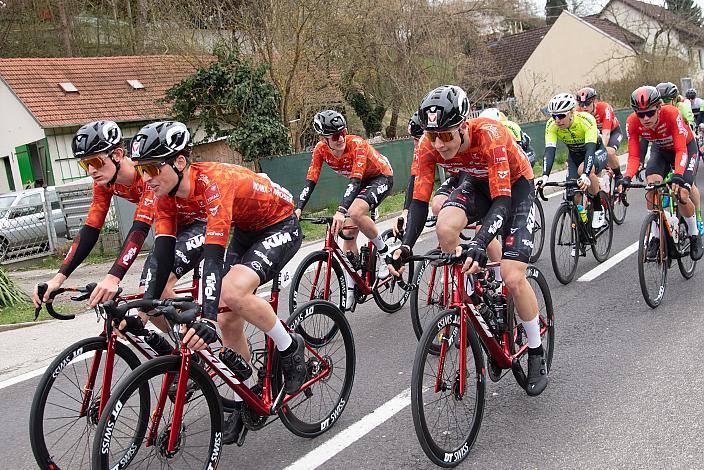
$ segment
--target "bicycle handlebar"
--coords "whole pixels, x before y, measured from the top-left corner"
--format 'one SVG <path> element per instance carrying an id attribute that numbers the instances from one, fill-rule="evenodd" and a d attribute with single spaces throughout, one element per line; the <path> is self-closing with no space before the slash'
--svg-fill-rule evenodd
<path id="1" fill-rule="evenodd" d="M 298 220 L 303 221 L 307 221 L 313 224 L 320 224 L 320 225 L 324 224 L 331 225 L 333 218 L 332 216 L 320 216 L 316 217 L 302 217 Z M 349 241 L 355 238 L 352 236 L 348 236 L 344 235 L 342 229 L 337 234 L 341 239 Z"/>
<path id="2" fill-rule="evenodd" d="M 433 262 L 435 266 L 453 265 L 463 263 L 466 259 L 468 251 L 466 250 L 462 250 L 461 254 L 457 255 L 453 253 L 438 253 L 419 255 L 413 255 L 403 260 L 407 263 L 417 261 L 429 261 Z M 416 289 L 418 285 L 409 284 L 404 281 L 402 277 L 398 277 L 396 280 L 400 288 L 405 291 L 410 292 Z M 488 262 L 481 270 L 500 266 L 500 262 Z"/>
<path id="3" fill-rule="evenodd" d="M 147 315 L 154 316 L 163 315 L 175 324 L 190 324 L 195 320 L 198 314 L 199 306 L 190 296 L 185 298 L 171 299 L 139 299 L 127 302 L 116 306 L 115 300 L 110 300 L 102 304 L 107 314 L 114 318 L 118 319 L 123 318 L 130 309 L 134 308 L 153 311 Z"/>

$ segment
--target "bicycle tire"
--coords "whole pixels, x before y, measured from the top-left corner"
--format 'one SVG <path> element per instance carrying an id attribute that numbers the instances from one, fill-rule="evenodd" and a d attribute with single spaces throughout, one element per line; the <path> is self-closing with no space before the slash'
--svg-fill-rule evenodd
<path id="1" fill-rule="evenodd" d="M 324 278 L 325 266 L 328 260 L 328 252 L 322 250 L 311 253 L 305 257 L 296 270 L 293 276 L 289 291 L 289 314 L 291 315 L 296 311 L 297 305 L 315 299 L 321 299 L 330 301 L 335 304 L 344 312 L 346 308 L 346 291 L 347 287 L 343 269 L 334 257 L 332 259 L 332 264 L 330 294 L 331 298 L 325 299 L 323 295 L 325 280 Z M 320 263 L 320 272 L 322 279 L 318 279 L 315 286 L 311 285 L 314 278 L 310 279 L 311 287 L 317 291 L 311 300 L 310 289 L 307 295 L 301 296 L 300 291 L 302 282 L 310 267 L 317 263 Z M 338 290 L 334 291 L 334 279 L 337 279 L 336 285 Z M 335 292 L 337 292 L 337 299 L 335 299 Z M 318 270 L 317 266 L 314 270 Z"/>
<path id="2" fill-rule="evenodd" d="M 687 280 L 692 278 L 695 272 L 697 261 L 691 258 L 689 250 L 690 241 L 688 237 L 688 231 L 686 222 L 684 218 L 680 216 L 679 225 L 679 240 L 677 248 L 680 255 L 677 260 L 679 270 L 682 276 Z"/>
<path id="3" fill-rule="evenodd" d="M 536 266 L 528 266 L 525 276 L 536 294 L 538 302 L 538 312 L 541 328 L 545 325 L 546 329 L 542 336 L 542 344 L 545 351 L 545 355 L 548 372 L 550 371 L 554 352 L 555 330 L 555 325 L 554 310 L 551 293 L 547 281 L 541 271 Z M 518 323 L 516 318 L 518 315 L 515 309 L 515 304 L 509 294 L 508 311 L 510 314 L 507 322 L 509 330 L 513 332 L 509 337 L 509 350 L 515 355 L 523 345 L 527 343 L 527 338 L 522 326 Z M 527 371 L 527 354 L 521 355 L 521 365 L 524 371 Z M 536 287 L 539 291 L 539 296 Z"/>
<path id="4" fill-rule="evenodd" d="M 533 248 L 529 260 L 530 263 L 534 263 L 538 261 L 544 247 L 545 237 L 545 218 L 543 206 L 537 196 L 534 200 L 533 204 L 536 209 L 533 231 Z"/>
<path id="5" fill-rule="evenodd" d="M 467 347 L 471 349 L 471 354 L 466 355 L 474 361 L 474 369 L 468 363 L 467 372 L 473 369 L 475 377 L 466 379 L 465 395 L 457 399 L 459 371 L 452 366 L 452 360 L 447 360 L 450 353 L 459 352 L 459 346 L 455 346 L 454 336 L 459 330 L 460 315 L 458 309 L 449 309 L 439 313 L 431 324 L 425 330 L 416 350 L 411 381 L 411 406 L 415 432 L 423 451 L 434 464 L 448 468 L 457 466 L 468 456 L 477 438 L 483 417 L 485 393 L 484 359 L 479 341 L 470 323 L 467 323 Z M 448 387 L 443 378 L 440 392 L 435 392 L 435 384 L 437 377 L 430 377 L 431 385 L 424 385 L 424 379 L 430 374 L 426 372 L 427 360 L 431 360 L 430 369 L 440 360 L 444 361 L 442 378 L 447 370 L 451 369 L 450 375 L 455 378 Z M 458 404 L 466 404 L 472 409 L 460 413 L 460 419 L 433 420 L 426 415 L 439 408 L 444 410 Z M 466 430 L 455 432 L 443 430 L 435 438 L 429 427 L 430 422 L 466 423 Z M 435 403 L 442 399 L 436 397 L 440 393 L 449 391 L 450 404 L 445 406 L 425 404 L 424 392 L 432 397 L 428 401 Z M 444 357 L 433 354 L 432 350 L 436 339 L 441 337 L 445 345 Z M 477 390 L 473 401 L 468 396 L 469 390 Z M 454 442 L 448 445 L 449 436 L 460 436 Z M 470 413 L 472 419 L 466 419 Z M 437 442 L 444 438 L 444 443 Z"/>
<path id="6" fill-rule="evenodd" d="M 376 303 L 382 311 L 390 314 L 398 311 L 403 307 L 410 297 L 410 292 L 400 288 L 395 279 L 391 278 L 389 281 L 384 283 L 380 286 L 378 282 L 373 282 L 372 295 Z M 407 263 L 405 271 L 400 275 L 407 284 L 413 278 L 414 266 L 414 262 Z M 381 234 L 382 239 L 386 242 L 391 238 L 395 238 L 391 229 L 388 229 Z M 391 253 L 400 246 L 401 242 L 399 239 L 397 245 L 386 243 L 389 248 L 389 253 Z M 376 246 L 374 248 L 372 254 L 374 261 L 372 264 L 376 270 L 376 263 L 378 258 Z"/>
<path id="7" fill-rule="evenodd" d="M 566 204 L 562 204 L 558 209 L 553 220 L 551 231 L 551 261 L 554 273 L 559 282 L 563 284 L 568 284 L 573 280 L 578 266 L 581 249 L 576 211 L 573 206 Z M 563 272 L 559 266 L 556 252 L 558 240 L 555 239 L 558 235 L 560 238 L 560 246 L 569 246 L 575 253 L 568 256 L 572 261 L 572 266 L 568 268 Z M 562 239 L 564 230 L 561 230 L 557 233 L 561 225 L 564 229 L 564 222 L 569 221 L 570 241 L 569 245 L 564 245 Z"/>
<path id="8" fill-rule="evenodd" d="M 77 367 L 72 367 L 77 384 L 71 381 L 71 391 L 78 390 L 82 395 L 72 403 L 55 403 L 48 401 L 61 375 L 74 363 L 85 362 L 86 366 L 92 362 L 79 360 L 85 354 L 99 350 L 104 353 L 107 349 L 106 337 L 98 336 L 83 339 L 72 344 L 58 354 L 45 371 L 36 389 L 31 406 L 29 422 L 29 433 L 32 450 L 37 463 L 41 469 L 61 469 L 84 468 L 90 461 L 91 438 L 98 419 L 99 404 L 102 387 L 103 373 L 97 373 L 92 393 L 91 403 L 87 416 L 78 416 L 80 410 L 71 410 L 71 406 L 79 406 L 84 398 L 86 382 L 78 378 Z M 66 452 L 83 452 L 81 461 L 73 466 L 73 459 L 64 464 L 62 456 L 67 455 L 52 445 L 47 445 L 47 434 L 64 431 L 56 445 L 70 433 L 79 435 L 79 441 L 66 446 Z M 57 408 L 57 412 L 64 414 L 70 411 L 76 411 L 76 418 L 74 424 L 64 424 L 50 432 L 45 429 L 45 418 L 50 419 L 53 424 L 58 417 L 47 418 L 50 411 L 46 405 Z M 142 362 L 128 346 L 116 341 L 114 372 L 118 358 L 126 363 L 130 371 L 136 369 Z M 122 378 L 124 374 L 115 374 L 111 383 L 115 385 Z M 55 400 L 69 398 L 68 392 L 60 392 L 65 396 L 57 396 Z M 73 427 L 81 420 L 86 424 L 78 430 Z M 103 367 L 106 358 L 102 355 L 98 367 Z M 85 445 L 78 444 L 86 437 Z M 86 367 L 86 377 L 89 372 Z"/>
<path id="9" fill-rule="evenodd" d="M 611 175 L 609 176 L 610 186 L 610 199 L 612 203 L 612 210 L 614 223 L 618 225 L 622 225 L 625 220 L 626 215 L 628 207 L 624 205 L 621 193 L 615 193 L 615 178 Z"/>
<path id="10" fill-rule="evenodd" d="M 592 253 L 597 261 L 601 263 L 608 259 L 613 242 L 614 223 L 613 222 L 613 214 L 608 195 L 603 191 L 599 191 L 597 196 L 600 198 L 605 217 L 606 224 L 605 229 L 600 228 L 595 235 L 594 232 L 594 228 L 588 227 L 594 237 L 595 241 L 591 246 Z M 604 241 L 604 237 L 606 241 L 602 250 L 599 243 Z M 593 216 L 593 206 L 590 206 L 591 215 Z"/>
<path id="11" fill-rule="evenodd" d="M 194 455 L 196 451 L 184 452 L 182 447 L 192 442 L 192 437 L 203 432 L 179 436 L 177 451 L 172 455 L 166 454 L 168 449 L 164 448 L 169 434 L 171 413 L 164 412 L 159 423 L 160 434 L 155 445 L 150 446 L 147 457 L 139 455 L 144 439 L 152 417 L 149 404 L 158 402 L 158 394 L 153 401 L 149 395 L 152 391 L 156 394 L 160 393 L 161 386 L 155 387 L 150 384 L 150 379 L 155 379 L 161 384 L 159 377 L 169 373 L 176 374 L 181 368 L 181 356 L 163 356 L 144 363 L 136 369 L 116 387 L 98 424 L 93 444 L 92 470 L 105 470 L 115 468 L 116 464 L 120 468 L 154 468 L 156 463 L 166 464 L 170 468 L 186 468 L 175 464 L 173 460 L 186 454 Z M 222 452 L 223 411 L 215 385 L 201 366 L 191 362 L 188 378 L 198 387 L 184 408 L 182 432 L 186 433 L 191 426 L 197 427 L 204 424 L 199 417 L 192 422 L 186 417 L 198 406 L 191 406 L 202 396 L 207 405 L 211 428 L 209 436 L 205 435 L 208 442 L 202 467 L 188 464 L 188 468 L 216 468 Z M 139 409 L 146 407 L 146 419 L 137 418 L 132 443 L 125 454 L 121 449 L 116 452 L 117 462 L 110 460 L 111 447 L 115 444 L 120 445 L 118 437 L 124 433 L 118 425 L 118 420 L 130 410 L 130 398 L 139 389 Z M 173 399 L 168 399 L 165 406 L 169 406 L 173 412 Z M 141 460 L 137 460 L 138 454 Z M 126 457 L 130 458 L 122 462 Z"/>
<path id="12" fill-rule="evenodd" d="M 331 365 L 331 373 L 326 377 L 316 381 L 279 409 L 277 413 L 283 425 L 298 437 L 313 438 L 327 431 L 337 422 L 348 403 L 355 375 L 356 353 L 351 327 L 343 313 L 332 303 L 321 300 L 314 300 L 304 304 L 292 315 L 288 318 L 287 323 L 295 332 L 299 332 L 302 324 L 321 316 L 334 323 L 334 328 L 324 324 L 323 330 L 334 330 L 338 332 L 324 344 L 307 344 L 312 348 Z M 283 385 L 279 354 L 275 354 L 274 361 L 273 393 L 277 394 Z M 317 358 L 306 349 L 306 363 L 309 374 L 305 381 L 312 379 L 312 373 L 320 364 Z M 325 399 L 330 396 L 334 398 L 330 405 L 316 406 L 308 402 L 315 397 Z M 342 379 L 336 392 L 331 382 L 339 376 L 343 366 Z M 316 417 L 304 418 L 301 414 L 307 410 L 312 412 L 319 411 Z M 306 325 L 305 330 L 316 330 L 315 325 Z M 344 360 L 335 355 L 342 351 L 345 353 Z"/>
<path id="13" fill-rule="evenodd" d="M 660 223 L 660 214 L 657 212 L 649 212 L 643 222 L 640 232 L 637 263 L 638 263 L 639 282 L 642 294 L 647 304 L 653 309 L 658 307 L 662 301 L 666 292 L 667 282 L 667 275 L 669 260 L 669 255 L 667 246 L 661 246 L 666 243 L 664 230 Z M 659 273 L 659 279 L 654 278 L 658 283 L 655 297 L 651 296 L 650 290 L 647 284 L 645 265 L 652 262 L 646 260 L 647 248 L 650 237 L 651 222 L 656 222 L 660 235 L 660 240 L 661 248 L 657 258 L 656 263 L 659 261 L 659 266 L 652 272 Z M 660 255 L 664 253 L 664 258 Z"/>

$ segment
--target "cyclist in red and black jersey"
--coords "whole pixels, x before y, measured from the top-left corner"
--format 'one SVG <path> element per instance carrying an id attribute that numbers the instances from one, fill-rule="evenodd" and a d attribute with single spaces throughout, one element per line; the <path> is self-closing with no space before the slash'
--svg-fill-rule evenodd
<path id="1" fill-rule="evenodd" d="M 480 220 L 482 227 L 467 246 L 468 257 L 463 270 L 471 274 L 487 264 L 487 247 L 500 231 L 504 234 L 501 273 L 515 304 L 528 338 L 529 362 L 526 392 L 532 396 L 540 394 L 548 384 L 547 368 L 540 336 L 537 299 L 525 276 L 527 265 L 532 249 L 535 218 L 533 202 L 534 195 L 533 172 L 527 157 L 508 130 L 498 122 L 485 118 L 466 120 L 470 108 L 466 93 L 458 86 L 442 86 L 430 92 L 420 104 L 419 114 L 425 133 L 418 150 L 418 173 L 409 210 L 409 219 L 402 246 L 388 258 L 391 274 L 398 275 L 397 269 L 411 253 L 411 249 L 421 233 L 427 214 L 437 165 L 466 172 L 463 182 L 453 191 L 438 215 L 437 234 L 441 249 L 445 252 L 457 251 L 460 241 L 459 234 L 469 221 Z"/>
<path id="2" fill-rule="evenodd" d="M 627 118 L 627 127 L 629 138 L 629 153 L 628 164 L 623 182 L 627 186 L 636 173 L 640 162 L 640 138 L 652 143 L 651 155 L 646 168 L 646 178 L 648 183 L 660 183 L 672 169 L 674 174 L 671 179 L 672 190 L 679 195 L 681 213 L 685 218 L 690 236 L 690 254 L 693 260 L 699 260 L 704 253 L 696 221 L 694 204 L 690 196 L 696 170 L 698 150 L 691 128 L 686 124 L 682 115 L 674 106 L 662 104 L 659 91 L 653 86 L 646 86 L 636 89 L 631 96 L 631 106 L 635 112 Z M 648 257 L 654 257 L 659 249 L 658 230 L 656 226 L 651 232 L 652 238 L 648 246 Z M 649 190 L 646 198 L 648 210 L 653 208 L 654 190 Z"/>
<path id="3" fill-rule="evenodd" d="M 576 111 L 585 111 L 593 115 L 596 120 L 603 144 L 606 148 L 608 157 L 608 165 L 614 173 L 615 179 L 617 183 L 622 179 L 622 175 L 619 162 L 616 153 L 621 143 L 623 137 L 621 128 L 612 106 L 607 102 L 598 100 L 597 94 L 593 87 L 585 87 L 578 91 L 576 97 L 579 105 Z"/>
<path id="4" fill-rule="evenodd" d="M 249 322 L 266 333 L 274 342 L 281 355 L 285 392 L 294 393 L 304 382 L 306 371 L 303 361 L 304 342 L 301 336 L 287 331 L 268 302 L 254 293 L 259 286 L 273 279 L 299 249 L 303 237 L 298 220 L 294 213 L 293 195 L 268 179 L 241 166 L 221 163 L 191 163 L 189 157 L 190 134 L 185 125 L 178 122 L 157 122 L 142 128 L 132 141 L 131 150 L 136 167 L 157 197 L 155 216 L 155 276 L 146 287 L 145 298 L 159 298 L 172 268 L 175 239 L 180 219 L 206 219 L 202 281 L 202 315 L 185 334 L 183 341 L 192 349 L 202 349 L 216 339 L 216 320 L 221 328 L 223 345 L 232 348 L 249 361 L 250 353 L 244 331 L 244 321 Z M 236 442 L 243 424 L 237 409 L 228 420 L 223 443 Z M 220 300 L 232 310 L 217 315 Z M 228 237 L 230 242 L 225 256 Z M 231 226 L 234 234 L 230 239 Z"/>
<path id="5" fill-rule="evenodd" d="M 390 194 L 393 186 L 393 171 L 388 160 L 362 137 L 348 134 L 345 118 L 335 110 L 325 110 L 314 116 L 314 128 L 320 139 L 313 152 L 304 187 L 300 195 L 295 214 L 300 216 L 316 185 L 324 162 L 335 172 L 349 178 L 349 183 L 333 219 L 332 230 L 335 234 L 346 224 L 345 215 L 350 216 L 347 225 L 357 225 L 358 230 L 351 230 L 352 240 L 343 240 L 343 250 L 358 255 L 356 235 L 360 231 L 373 242 L 379 255 L 378 270 L 378 278 L 382 279 L 390 275 L 383 259 L 388 249 L 381 237 L 375 224 L 368 215 L 369 211 L 379 206 L 384 199 Z M 353 290 L 348 288 L 347 297 L 350 301 L 346 305 L 353 305 Z M 354 286 L 352 279 L 348 278 L 348 286 Z"/>
<path id="6" fill-rule="evenodd" d="M 122 133 L 118 125 L 112 121 L 95 121 L 82 126 L 73 137 L 72 148 L 74 156 L 80 159 L 79 164 L 93 180 L 93 197 L 85 223 L 76 236 L 59 271 L 47 284 L 48 288 L 43 299 L 39 299 L 36 287 L 33 296 L 35 307 L 48 300 L 51 293 L 60 287 L 89 254 L 97 241 L 110 207 L 111 199 L 115 195 L 137 204 L 133 224 L 115 262 L 103 280 L 99 282 L 90 297 L 90 305 L 94 306 L 113 297 L 117 291 L 119 283 L 135 260 L 152 225 L 154 206 L 154 195 L 145 185 L 121 145 Z"/>

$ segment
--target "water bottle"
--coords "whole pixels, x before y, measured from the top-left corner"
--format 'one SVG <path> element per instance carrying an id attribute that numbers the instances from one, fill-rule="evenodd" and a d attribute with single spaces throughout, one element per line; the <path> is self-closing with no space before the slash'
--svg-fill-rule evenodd
<path id="1" fill-rule="evenodd" d="M 239 354 L 231 349 L 224 346 L 220 351 L 219 356 L 222 361 L 235 375 L 242 382 L 246 381 L 252 374 L 252 369 L 248 362 Z"/>
<path id="2" fill-rule="evenodd" d="M 668 211 L 665 211 L 672 236 L 674 242 L 678 244 L 679 238 L 679 222 L 677 216 L 672 214 Z"/>
<path id="3" fill-rule="evenodd" d="M 670 198 L 668 194 L 667 194 L 663 196 L 662 200 L 663 208 L 668 208 L 670 205 Z"/>
<path id="4" fill-rule="evenodd" d="M 165 356 L 170 354 L 174 349 L 174 348 L 167 339 L 158 333 L 154 331 L 152 331 L 145 336 L 145 342 L 154 349 L 159 356 Z"/>
<path id="5" fill-rule="evenodd" d="M 578 204 L 577 207 L 580 218 L 583 223 L 586 223 L 588 218 L 586 209 L 581 205 L 583 204 Z"/>
<path id="6" fill-rule="evenodd" d="M 360 249 L 360 267 L 363 272 L 366 272 L 368 264 L 369 253 L 369 249 L 367 245 L 363 245 Z"/>

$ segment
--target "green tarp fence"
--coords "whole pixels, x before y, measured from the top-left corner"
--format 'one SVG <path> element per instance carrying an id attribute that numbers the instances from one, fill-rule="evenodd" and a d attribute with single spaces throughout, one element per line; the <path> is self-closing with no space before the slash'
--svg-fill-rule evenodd
<path id="1" fill-rule="evenodd" d="M 305 181 L 312 155 L 311 151 L 297 154 L 283 156 L 260 160 L 261 171 L 268 174 L 271 179 L 291 191 L 297 201 Z M 413 152 L 413 144 L 412 139 L 402 139 L 373 145 L 373 146 L 389 159 L 394 171 L 394 184 L 393 193 L 405 191 L 410 172 L 410 164 Z M 335 173 L 327 165 L 323 165 L 320 177 L 306 210 L 319 210 L 341 201 L 348 179 Z M 531 136 L 538 160 L 541 162 L 545 143 L 544 138 L 546 120 L 521 124 L 523 130 Z M 615 111 L 625 138 L 625 123 L 627 116 L 632 112 L 629 108 Z M 558 148 L 566 148 L 560 143 Z"/>

